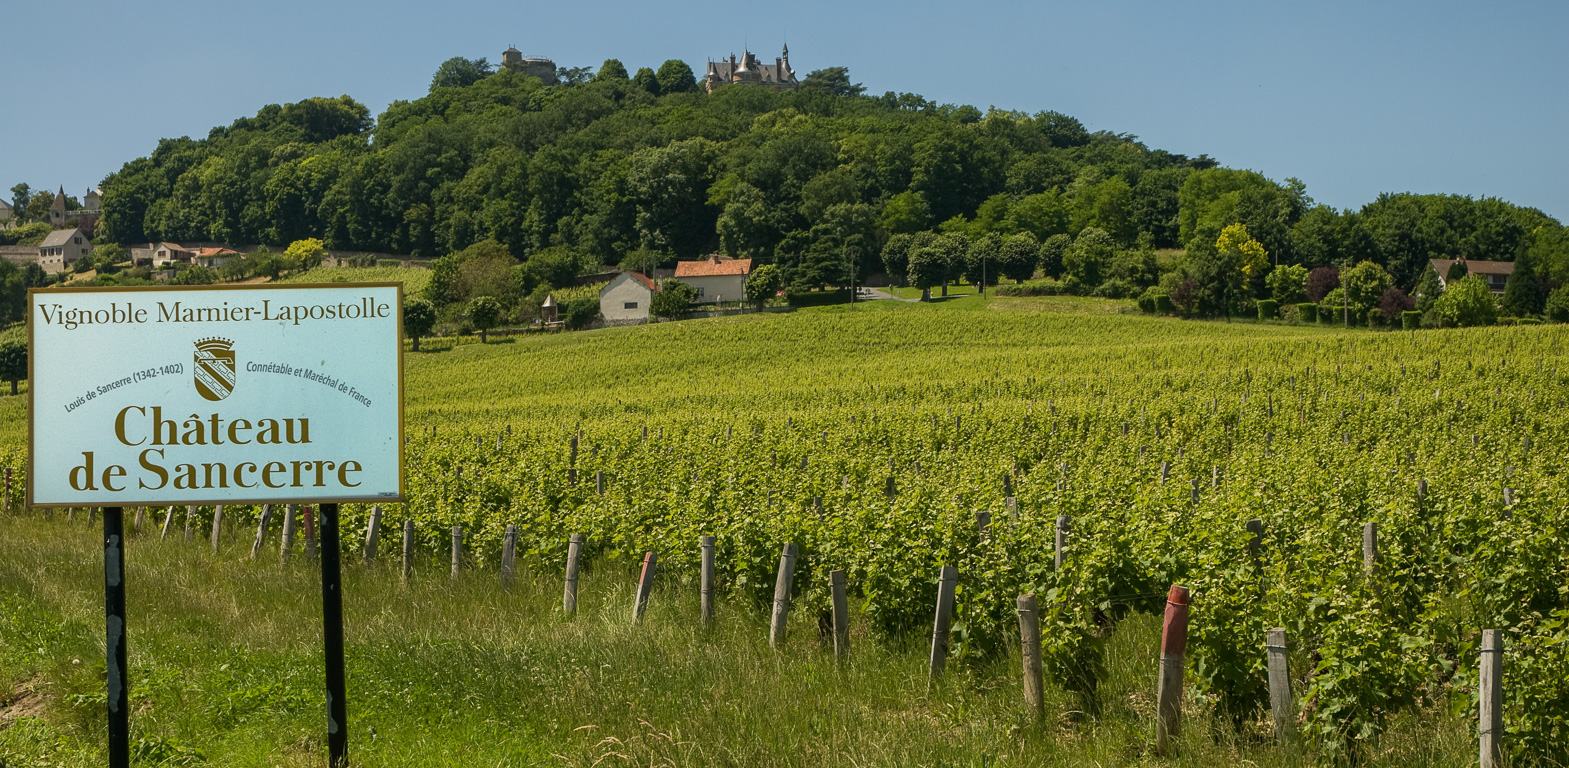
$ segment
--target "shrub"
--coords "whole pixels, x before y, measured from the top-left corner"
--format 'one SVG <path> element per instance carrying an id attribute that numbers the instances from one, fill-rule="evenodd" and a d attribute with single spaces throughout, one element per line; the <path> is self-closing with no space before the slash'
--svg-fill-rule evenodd
<path id="1" fill-rule="evenodd" d="M 1402 328 L 1405 330 L 1413 330 L 1418 329 L 1421 325 L 1423 313 L 1415 310 L 1408 310 L 1401 313 Z"/>
<path id="2" fill-rule="evenodd" d="M 1521 317 L 1516 320 L 1516 324 L 1521 325 L 1538 325 L 1542 322 L 1539 318 L 1525 317 Z"/>
<path id="3" fill-rule="evenodd" d="M 396 259 L 380 259 L 375 262 L 376 267 L 391 268 L 401 267 L 401 261 Z"/>
<path id="4" fill-rule="evenodd" d="M 1165 295 L 1158 288 L 1152 287 L 1145 290 L 1137 299 L 1137 305 L 1141 311 L 1149 314 L 1153 314 L 1157 312 L 1157 297 Z"/>
<path id="5" fill-rule="evenodd" d="M 1318 305 L 1308 301 L 1297 305 L 1297 319 L 1305 323 L 1318 322 Z"/>
<path id="6" fill-rule="evenodd" d="M 994 289 L 994 295 L 1016 297 L 1051 296 L 1063 295 L 1068 293 L 1068 287 L 1066 283 L 1051 278 L 1037 279 L 1009 285 L 1001 285 Z"/>
<path id="7" fill-rule="evenodd" d="M 1173 314 L 1176 310 L 1169 294 L 1162 293 L 1156 296 L 1156 308 L 1159 313 L 1164 314 Z"/>
<path id="8" fill-rule="evenodd" d="M 1472 326 L 1493 324 L 1497 318 L 1497 305 L 1485 279 L 1475 274 L 1450 285 L 1434 304 L 1434 311 L 1438 313 L 1446 326 Z"/>
<path id="9" fill-rule="evenodd" d="M 1403 312 L 1415 309 L 1414 300 L 1399 288 L 1390 286 L 1380 296 L 1378 300 L 1378 307 L 1382 313 L 1382 317 L 1392 324 L 1398 318 L 1402 317 Z"/>
<path id="10" fill-rule="evenodd" d="M 1279 302 L 1273 299 L 1265 299 L 1257 302 L 1258 319 L 1262 320 L 1272 320 L 1278 317 Z"/>
<path id="11" fill-rule="evenodd" d="M 847 303 L 850 301 L 850 292 L 846 289 L 840 289 L 817 291 L 804 290 L 798 287 L 793 287 L 786 290 L 786 298 L 789 306 L 798 307 L 824 306 Z"/>
<path id="12" fill-rule="evenodd" d="M 1138 286 L 1127 280 L 1119 278 L 1114 278 L 1105 281 L 1092 292 L 1096 296 L 1115 299 L 1130 298 L 1136 296 L 1139 291 Z"/>
<path id="13" fill-rule="evenodd" d="M 1545 314 L 1548 319 L 1554 322 L 1569 322 L 1569 284 L 1554 291 L 1546 301 Z"/>
<path id="14" fill-rule="evenodd" d="M 650 310 L 652 314 L 659 317 L 669 319 L 677 317 L 687 311 L 690 305 L 696 298 L 696 289 L 688 284 L 673 279 L 664 281 L 659 290 L 652 298 Z"/>
<path id="15" fill-rule="evenodd" d="M 1308 276 L 1306 287 L 1307 298 L 1314 303 L 1320 303 L 1326 294 L 1340 286 L 1339 271 L 1333 268 L 1327 267 L 1315 268 Z"/>

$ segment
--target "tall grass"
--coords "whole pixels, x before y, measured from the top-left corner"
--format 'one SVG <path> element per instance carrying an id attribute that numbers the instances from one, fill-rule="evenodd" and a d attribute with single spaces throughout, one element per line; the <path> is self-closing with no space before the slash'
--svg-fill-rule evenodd
<path id="1" fill-rule="evenodd" d="M 499 590 L 494 564 L 476 564 L 452 582 L 443 558 L 421 563 L 407 588 L 390 560 L 367 566 L 350 557 L 344 575 L 351 749 L 354 764 L 369 766 L 679 765 L 752 766 L 1102 766 L 1156 763 L 1150 752 L 1159 618 L 1138 615 L 1118 625 L 1108 644 L 1108 674 L 1091 706 L 1048 683 L 1045 719 L 1035 723 L 1021 703 L 1018 654 L 950 666 L 947 678 L 928 688 L 924 638 L 877 642 L 856 630 L 850 659 L 839 664 L 817 633 L 816 616 L 796 614 L 784 649 L 769 649 L 763 606 L 723 603 L 712 631 L 699 628 L 696 585 L 662 580 L 641 626 L 629 622 L 635 575 L 626 563 L 589 562 L 580 582 L 578 617 L 563 617 L 558 573 L 521 573 L 512 591 Z M 133 737 L 143 765 L 321 766 L 325 755 L 319 576 L 298 551 L 288 567 L 279 566 L 276 536 L 255 563 L 248 559 L 250 533 L 235 531 L 214 556 L 200 537 L 188 545 L 177 530 L 162 542 L 150 522 L 126 547 Z M 0 766 L 101 765 L 105 735 L 101 531 L 58 514 L 0 517 L 0 703 L 0 750 Z M 1264 712 L 1237 726 L 1208 714 L 1204 701 L 1189 700 L 1179 757 L 1157 761 L 1163 766 L 1300 765 L 1302 760 L 1273 746 Z M 1474 757 L 1469 726 L 1446 711 L 1424 710 L 1398 719 L 1366 762 L 1374 766 L 1467 765 Z"/>

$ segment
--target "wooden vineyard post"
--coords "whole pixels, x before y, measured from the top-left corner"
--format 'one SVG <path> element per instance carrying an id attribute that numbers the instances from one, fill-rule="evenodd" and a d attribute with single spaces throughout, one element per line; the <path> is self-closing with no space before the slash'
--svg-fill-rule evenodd
<path id="1" fill-rule="evenodd" d="M 602 470 L 596 470 L 595 474 L 596 490 L 598 495 L 603 495 L 605 491 L 605 485 L 604 474 Z"/>
<path id="2" fill-rule="evenodd" d="M 1266 637 L 1267 671 L 1270 703 L 1277 739 L 1284 747 L 1295 743 L 1295 704 L 1291 689 L 1288 664 L 1286 631 L 1283 627 L 1267 630 Z"/>
<path id="3" fill-rule="evenodd" d="M 502 589 L 510 589 L 514 578 L 515 556 L 517 533 L 516 526 L 509 524 L 505 529 L 502 552 L 500 580 Z"/>
<path id="4" fill-rule="evenodd" d="M 1168 595 L 1163 626 L 1157 697 L 1156 754 L 1163 756 L 1170 755 L 1174 749 L 1174 741 L 1180 734 L 1180 721 L 1188 621 L 1189 589 L 1173 584 Z"/>
<path id="5" fill-rule="evenodd" d="M 566 564 L 563 603 L 563 611 L 565 615 L 572 616 L 576 614 L 577 592 L 577 586 L 579 570 L 579 559 L 585 538 L 583 534 L 572 534 L 570 537 Z"/>
<path id="6" fill-rule="evenodd" d="M 633 610 L 633 623 L 637 624 L 641 622 L 647 606 L 657 565 L 657 553 L 651 551 L 646 553 L 641 570 Z"/>
<path id="7" fill-rule="evenodd" d="M 412 520 L 405 520 L 403 527 L 401 570 L 401 581 L 406 585 L 412 576 L 414 549 L 414 525 Z"/>
<path id="8" fill-rule="evenodd" d="M 700 601 L 701 623 L 705 629 L 712 627 L 714 618 L 715 537 L 711 535 L 700 536 L 701 563 L 700 586 Z"/>
<path id="9" fill-rule="evenodd" d="M 1168 482 L 1169 477 L 1170 465 L 1170 461 L 1163 461 L 1160 470 L 1160 478 L 1162 483 Z"/>
<path id="10" fill-rule="evenodd" d="M 380 506 L 373 506 L 371 510 L 362 557 L 364 563 L 369 564 L 375 559 L 378 547 L 382 513 Z"/>
<path id="11" fill-rule="evenodd" d="M 193 541 L 194 534 L 193 531 L 193 520 L 195 513 L 195 506 L 187 505 L 186 508 L 185 527 L 184 532 L 185 542 L 188 544 Z"/>
<path id="12" fill-rule="evenodd" d="M 1063 569 L 1066 559 L 1066 549 L 1068 537 L 1070 530 L 1070 518 L 1066 515 L 1059 515 L 1056 520 L 1054 547 L 1054 569 L 1058 571 Z"/>
<path id="13" fill-rule="evenodd" d="M 1501 763 L 1501 739 L 1503 735 L 1502 712 L 1503 705 L 1502 684 L 1502 668 L 1503 654 L 1501 631 L 1487 628 L 1483 631 L 1479 665 L 1479 742 L 1480 768 L 1497 768 Z"/>
<path id="14" fill-rule="evenodd" d="M 316 523 L 316 509 L 310 506 L 303 506 L 302 512 L 305 540 L 305 552 L 307 562 L 318 562 L 318 553 Z"/>
<path id="15" fill-rule="evenodd" d="M 897 498 L 897 488 L 894 476 L 890 474 L 887 477 L 885 483 L 885 494 L 890 501 L 891 501 Z"/>
<path id="16" fill-rule="evenodd" d="M 988 540 L 989 534 L 989 527 L 991 516 L 989 512 L 982 511 L 975 513 L 977 531 L 979 540 L 984 543 Z"/>
<path id="17" fill-rule="evenodd" d="M 251 560 L 256 560 L 263 546 L 264 546 L 266 534 L 269 526 L 272 510 L 272 505 L 268 504 L 264 504 L 259 517 L 257 531 L 256 535 L 250 555 Z"/>
<path id="18" fill-rule="evenodd" d="M 849 626 L 846 589 L 846 572 L 841 569 L 831 570 L 829 576 L 831 595 L 835 659 L 845 659 L 849 652 Z"/>
<path id="19" fill-rule="evenodd" d="M 138 506 L 134 520 L 133 527 L 133 532 L 139 534 L 145 519 L 147 506 Z M 7 503 L 9 503 L 9 470 L 7 470 L 7 486 L 6 490 L 7 498 Z"/>
<path id="20" fill-rule="evenodd" d="M 786 636 L 786 628 L 790 606 L 790 598 L 797 555 L 797 546 L 792 543 L 786 543 L 782 550 L 777 573 L 770 625 L 770 647 L 777 648 L 784 644 Z"/>
<path id="21" fill-rule="evenodd" d="M 210 545 L 213 552 L 217 553 L 220 547 L 222 522 L 223 516 L 224 505 L 216 505 L 214 508 L 210 538 Z"/>
<path id="22" fill-rule="evenodd" d="M 1023 665 L 1023 688 L 1025 701 L 1038 721 L 1044 718 L 1044 695 L 1039 616 L 1037 600 L 1034 594 L 1025 594 L 1017 598 L 1021 643 L 1021 654 Z"/>
<path id="23" fill-rule="evenodd" d="M 291 504 L 286 506 L 280 545 L 280 564 L 287 564 L 291 556 L 297 523 L 296 516 L 296 506 Z"/>
<path id="24" fill-rule="evenodd" d="M 1374 577 L 1378 574 L 1378 527 L 1376 522 L 1369 522 L 1364 525 L 1362 543 L 1364 571 L 1367 576 Z"/>
<path id="25" fill-rule="evenodd" d="M 940 678 L 944 672 L 948 651 L 950 627 L 958 576 L 958 570 L 952 566 L 941 566 L 929 665 L 929 681 Z"/>
<path id="26" fill-rule="evenodd" d="M 461 526 L 453 525 L 450 532 L 451 538 L 451 573 L 450 578 L 454 580 L 458 578 L 461 565 L 463 531 Z"/>
<path id="27" fill-rule="evenodd" d="M 1199 482 L 1197 478 L 1191 479 L 1191 496 L 1190 501 L 1194 504 L 1198 504 L 1200 500 Z"/>
<path id="28" fill-rule="evenodd" d="M 165 519 L 162 525 L 160 535 L 160 540 L 166 539 L 172 523 L 172 519 L 176 508 L 172 505 L 167 507 Z"/>

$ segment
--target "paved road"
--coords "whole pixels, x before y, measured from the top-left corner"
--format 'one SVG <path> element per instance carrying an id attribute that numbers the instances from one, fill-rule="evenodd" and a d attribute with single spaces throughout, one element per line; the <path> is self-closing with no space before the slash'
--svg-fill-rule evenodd
<path id="1" fill-rule="evenodd" d="M 874 287 L 866 287 L 864 290 L 869 294 L 857 298 L 865 300 L 871 300 L 890 299 L 908 302 L 918 302 L 920 299 L 908 299 L 902 298 L 890 292 Z"/>

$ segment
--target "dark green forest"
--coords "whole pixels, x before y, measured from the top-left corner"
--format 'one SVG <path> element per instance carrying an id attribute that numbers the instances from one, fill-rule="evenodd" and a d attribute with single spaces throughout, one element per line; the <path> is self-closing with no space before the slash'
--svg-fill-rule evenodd
<path id="1" fill-rule="evenodd" d="M 904 254 L 883 254 L 891 239 L 903 250 L 923 232 L 998 246 L 1013 243 L 1031 267 L 1057 277 L 1065 241 L 1140 257 L 1109 258 L 1084 280 L 1119 281 L 1122 296 L 1154 284 L 1171 265 L 1152 268 L 1154 250 L 1177 248 L 1197 276 L 1225 226 L 1240 222 L 1264 249 L 1270 266 L 1343 267 L 1370 260 L 1386 270 L 1396 288 L 1414 293 L 1430 257 L 1530 261 L 1542 297 L 1569 278 L 1569 240 L 1561 223 L 1538 211 L 1496 199 L 1449 195 L 1386 194 L 1354 211 L 1316 205 L 1302 183 L 1149 148 L 1132 135 L 1089 131 L 1074 117 L 1051 111 L 1034 114 L 941 104 L 908 93 L 865 94 L 842 67 L 812 73 L 795 93 L 732 84 L 704 94 L 688 66 L 676 61 L 632 75 L 614 59 L 594 73 L 573 69 L 559 86 L 472 60 L 454 59 L 443 65 L 425 98 L 392 103 L 378 118 L 347 96 L 268 106 L 202 138 L 167 139 L 105 180 L 100 236 L 122 243 L 169 239 L 281 245 L 306 237 L 321 237 L 329 248 L 438 257 L 483 244 L 482 253 L 597 271 L 598 265 L 666 263 L 715 251 L 780 263 L 788 283 L 808 287 L 836 286 L 884 269 L 903 279 Z M 1030 277 L 1031 270 L 1017 265 L 1007 277 Z"/>

